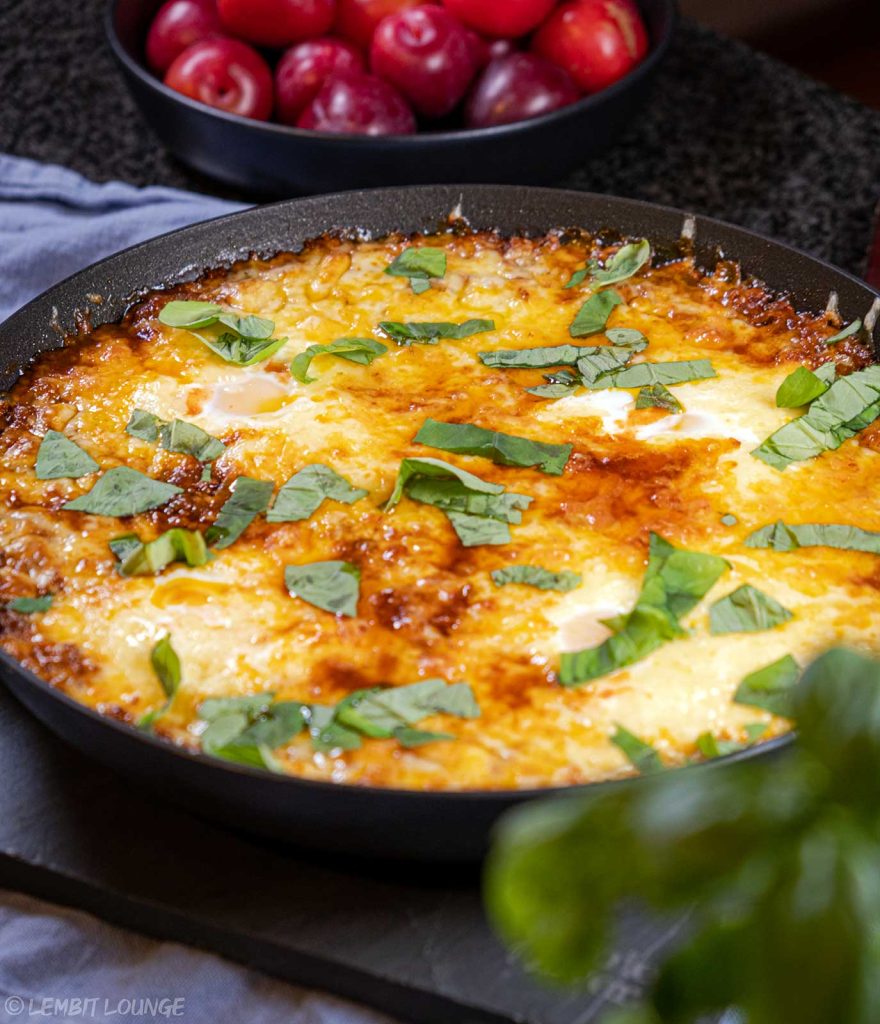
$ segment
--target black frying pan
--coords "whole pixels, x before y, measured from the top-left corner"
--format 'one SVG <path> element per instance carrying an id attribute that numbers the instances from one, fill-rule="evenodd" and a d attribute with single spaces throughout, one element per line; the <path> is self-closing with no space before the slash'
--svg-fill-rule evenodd
<path id="1" fill-rule="evenodd" d="M 877 293 L 855 278 L 805 254 L 723 223 L 636 201 L 575 192 L 510 186 L 443 186 L 355 192 L 290 201 L 238 213 L 169 234 L 106 259 L 53 287 L 0 326 L 0 391 L 10 388 L 20 368 L 39 353 L 62 344 L 58 329 L 74 330 L 77 315 L 88 314 L 95 325 L 121 318 L 133 297 L 156 287 L 175 284 L 254 253 L 265 255 L 298 248 L 308 239 L 329 230 L 361 230 L 370 235 L 435 229 L 457 203 L 474 228 L 540 234 L 557 227 L 611 228 L 625 235 L 648 237 L 656 246 L 675 245 L 684 234 L 693 239 L 698 260 L 711 266 L 722 252 L 775 289 L 792 293 L 799 308 L 824 309 L 834 291 L 844 321 L 865 317 L 871 329 L 880 303 Z M 506 808 L 549 791 L 425 793 L 313 782 L 257 771 L 185 751 L 83 707 L 0 653 L 0 675 L 17 697 L 54 732 L 114 770 L 180 804 L 228 824 L 322 850 L 421 860 L 467 861 L 482 854 L 491 825 Z M 788 742 L 784 737 L 755 749 L 766 753 Z M 750 750 L 721 761 L 754 755 Z"/>

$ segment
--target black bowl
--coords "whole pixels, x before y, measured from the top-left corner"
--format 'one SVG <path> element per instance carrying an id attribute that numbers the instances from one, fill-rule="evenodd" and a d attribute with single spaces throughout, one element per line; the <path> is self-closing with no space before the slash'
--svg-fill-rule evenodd
<path id="1" fill-rule="evenodd" d="M 163 0 L 111 0 L 106 19 L 107 35 L 132 93 L 153 131 L 176 156 L 197 170 L 247 192 L 278 196 L 401 184 L 461 182 L 543 183 L 560 179 L 579 162 L 603 149 L 644 103 L 656 71 L 666 53 L 677 19 L 676 0 L 638 0 L 650 34 L 651 49 L 645 60 L 626 77 L 605 90 L 552 113 L 526 121 L 487 129 L 427 132 L 411 136 L 372 137 L 322 134 L 224 113 L 190 99 L 164 86 L 145 65 L 143 51 L 149 22 Z"/>

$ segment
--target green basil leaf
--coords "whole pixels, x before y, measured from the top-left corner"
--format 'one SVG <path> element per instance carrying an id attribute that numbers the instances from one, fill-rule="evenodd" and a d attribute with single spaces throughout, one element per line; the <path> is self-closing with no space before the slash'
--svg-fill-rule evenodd
<path id="1" fill-rule="evenodd" d="M 729 740 L 720 740 L 710 732 L 704 732 L 696 739 L 696 744 L 701 754 L 708 759 L 726 756 L 743 750 L 754 744 L 767 730 L 768 726 L 764 723 L 751 723 L 745 726 L 745 731 L 748 739 L 744 742 Z"/>
<path id="2" fill-rule="evenodd" d="M 448 733 L 428 732 L 408 727 L 400 727 L 394 731 L 393 736 L 402 746 L 408 749 L 418 747 L 432 742 L 456 740 L 456 736 Z"/>
<path id="3" fill-rule="evenodd" d="M 837 448 L 871 423 L 880 415 L 880 365 L 875 365 L 836 380 L 827 390 L 813 401 L 805 414 L 790 421 L 776 431 L 751 453 L 774 468 L 783 470 L 793 462 L 803 461 Z"/>
<path id="4" fill-rule="evenodd" d="M 745 676 L 736 691 L 733 699 L 735 703 L 763 709 L 781 717 L 792 717 L 792 691 L 801 674 L 800 667 L 791 655 L 786 655 L 776 661 Z"/>
<path id="5" fill-rule="evenodd" d="M 42 440 L 38 451 L 35 469 L 36 477 L 41 480 L 63 478 L 76 479 L 99 470 L 100 466 L 93 458 L 74 442 L 58 431 L 48 430 Z"/>
<path id="6" fill-rule="evenodd" d="M 470 424 L 458 424 L 441 422 L 428 418 L 414 438 L 414 442 L 448 452 L 485 457 L 500 465 L 526 467 L 536 466 L 549 475 L 561 475 L 573 449 L 572 444 L 550 444 L 491 430 Z"/>
<path id="7" fill-rule="evenodd" d="M 633 356 L 632 351 L 626 348 L 620 348 L 613 346 L 604 346 L 594 348 L 578 360 L 577 367 L 581 383 L 590 388 L 601 388 L 613 386 L 607 383 L 613 373 L 624 368 Z"/>
<path id="8" fill-rule="evenodd" d="M 270 481 L 257 480 L 246 476 L 241 476 L 236 479 L 232 493 L 222 506 L 213 525 L 207 530 L 206 541 L 220 551 L 235 542 L 259 514 L 267 510 L 275 485 Z"/>
<path id="9" fill-rule="evenodd" d="M 746 546 L 754 548 L 767 548 L 778 551 L 791 551 L 798 548 L 819 546 L 838 549 L 880 554 L 880 532 L 867 531 L 854 526 L 838 524 L 805 524 L 789 525 L 780 520 L 775 523 L 763 527 L 753 532 L 745 541 Z"/>
<path id="10" fill-rule="evenodd" d="M 602 376 L 591 386 L 597 389 L 612 388 L 639 388 L 655 385 L 672 385 L 716 377 L 717 375 L 709 360 L 700 359 L 676 362 L 658 363 L 645 362 L 635 364 L 608 373 Z"/>
<path id="11" fill-rule="evenodd" d="M 109 470 L 100 477 L 90 491 L 63 505 L 62 509 L 114 517 L 124 517 L 138 514 L 163 505 L 176 495 L 183 492 L 181 488 L 149 477 L 124 465 Z"/>
<path id="12" fill-rule="evenodd" d="M 828 390 L 830 384 L 822 381 L 817 375 L 805 367 L 800 366 L 787 376 L 778 389 L 776 395 L 776 406 L 782 408 L 796 408 L 808 404 Z"/>
<path id="13" fill-rule="evenodd" d="M 446 510 L 447 517 L 463 547 L 472 547 L 485 545 L 498 546 L 510 543 L 512 538 L 507 522 L 472 514 Z"/>
<path id="14" fill-rule="evenodd" d="M 446 274 L 447 262 L 446 252 L 441 248 L 426 246 L 420 247 L 408 247 L 399 254 L 390 265 L 385 268 L 385 273 L 394 276 L 409 278 L 412 290 L 417 294 L 423 293 L 430 287 L 429 282 L 431 278 L 441 278 Z"/>
<path id="15" fill-rule="evenodd" d="M 275 326 L 273 321 L 254 315 L 242 315 L 228 311 L 223 311 L 217 318 L 218 323 L 228 327 L 233 332 L 251 341 L 264 341 L 270 339 Z"/>
<path id="16" fill-rule="evenodd" d="M 732 514 L 728 513 L 721 516 L 720 522 L 726 526 L 734 526 L 738 524 L 739 520 Z"/>
<path id="17" fill-rule="evenodd" d="M 729 567 L 729 563 L 718 556 L 677 549 L 653 532 L 650 541 L 649 560 L 642 588 L 632 612 L 605 623 L 613 630 L 613 635 L 596 647 L 574 652 L 563 652 L 560 661 L 560 682 L 566 686 L 582 684 L 639 661 L 667 642 L 685 635 L 678 619 L 693 609 Z"/>
<path id="18" fill-rule="evenodd" d="M 505 490 L 503 486 L 488 482 L 466 471 L 440 460 L 428 458 L 408 458 L 401 461 L 394 490 L 384 506 L 385 511 L 390 511 L 399 503 L 411 481 L 419 478 L 438 479 L 456 479 L 466 491 L 496 495 L 502 494 Z"/>
<path id="19" fill-rule="evenodd" d="M 318 510 L 325 499 L 329 499 L 347 504 L 352 504 L 367 496 L 368 490 L 354 488 L 348 480 L 326 465 L 318 463 L 309 465 L 295 473 L 280 489 L 273 505 L 266 517 L 268 522 L 289 522 L 307 519 Z"/>
<path id="20" fill-rule="evenodd" d="M 271 750 L 277 749 L 302 732 L 306 726 L 307 705 L 293 701 L 277 701 L 272 703 L 268 709 L 257 716 L 253 716 L 250 724 L 236 737 L 235 746 L 266 747 Z"/>
<path id="21" fill-rule="evenodd" d="M 561 592 L 569 592 L 582 584 L 582 575 L 571 571 L 554 572 L 538 566 L 526 565 L 511 565 L 491 572 L 491 577 L 495 585 L 499 587 L 509 584 L 523 584 L 535 587 L 541 590 L 553 590 Z"/>
<path id="22" fill-rule="evenodd" d="M 217 318 L 224 312 L 223 308 L 215 304 L 201 301 L 174 300 L 167 303 L 160 312 L 158 318 L 162 323 L 172 327 L 190 330 L 210 326 L 217 322 Z"/>
<path id="23" fill-rule="evenodd" d="M 857 334 L 861 330 L 863 325 L 861 319 L 856 319 L 840 331 L 825 340 L 825 344 L 829 346 Z"/>
<path id="24" fill-rule="evenodd" d="M 610 737 L 611 743 L 618 747 L 630 763 L 634 767 L 643 775 L 653 774 L 665 770 L 659 754 L 655 748 L 622 726 L 617 725 L 615 733 Z"/>
<path id="25" fill-rule="evenodd" d="M 655 407 L 663 409 L 671 413 L 677 414 L 683 412 L 683 407 L 676 397 L 662 384 L 655 384 L 641 388 L 636 399 L 635 408 L 642 408 Z"/>
<path id="26" fill-rule="evenodd" d="M 590 260 L 586 266 L 573 272 L 563 288 L 568 289 L 579 286 L 585 280 L 588 273 L 590 273 L 591 265 L 598 268 L 598 262 L 594 260 Z"/>
<path id="27" fill-rule="evenodd" d="M 581 377 L 566 370 L 553 374 L 545 375 L 546 384 L 529 388 L 525 391 L 541 398 L 557 399 L 569 396 L 575 392 L 582 383 Z"/>
<path id="28" fill-rule="evenodd" d="M 118 570 L 122 576 L 131 576 L 156 574 L 173 562 L 184 562 L 191 567 L 205 565 L 210 558 L 204 538 L 201 533 L 181 528 L 172 528 L 150 542 L 143 543 L 136 536 L 130 535 L 112 540 L 109 545 L 119 559 Z"/>
<path id="29" fill-rule="evenodd" d="M 374 360 L 387 352 L 387 346 L 371 338 L 351 338 L 339 338 L 332 343 L 311 345 L 295 357 L 290 366 L 291 372 L 295 379 L 301 383 L 308 384 L 317 379 L 308 375 L 312 359 L 325 355 L 338 357 L 362 365 L 370 365 Z"/>
<path id="30" fill-rule="evenodd" d="M 448 714 L 461 718 L 473 719 L 479 717 L 480 711 L 470 686 L 464 683 L 448 685 L 441 679 L 432 679 L 408 685 L 355 691 L 337 705 L 335 719 L 347 727 L 374 738 L 392 738 L 400 728 L 415 725 L 428 717 L 438 714 Z"/>
<path id="31" fill-rule="evenodd" d="M 611 328 L 604 331 L 605 335 L 614 347 L 621 348 L 627 348 L 634 354 L 642 351 L 648 346 L 649 342 L 643 333 L 635 329 L 629 328 Z"/>
<path id="32" fill-rule="evenodd" d="M 772 597 L 750 585 L 746 584 L 712 604 L 710 608 L 710 631 L 712 635 L 745 632 L 759 632 L 771 629 L 783 624 L 793 618 L 792 613 Z"/>
<path id="33" fill-rule="evenodd" d="M 267 713 L 274 700 L 274 694 L 270 692 L 259 694 L 236 697 L 210 698 L 203 701 L 199 707 L 198 712 L 199 718 L 210 722 L 229 714 L 242 714 L 246 720 L 256 720 L 259 716 Z"/>
<path id="34" fill-rule="evenodd" d="M 268 358 L 280 349 L 287 341 L 286 337 L 274 339 L 252 339 L 228 332 L 212 337 L 199 333 L 195 334 L 208 348 L 227 362 L 243 367 L 250 366 Z"/>
<path id="35" fill-rule="evenodd" d="M 438 339 L 461 340 L 476 334 L 488 332 L 495 329 L 494 321 L 487 319 L 470 319 L 462 323 L 440 322 L 398 322 L 384 321 L 379 323 L 379 328 L 399 345 L 406 346 L 413 344 L 437 344 Z"/>
<path id="36" fill-rule="evenodd" d="M 576 338 L 603 332 L 614 307 L 622 303 L 624 299 L 612 288 L 593 295 L 583 303 L 569 329 L 570 336 Z"/>
<path id="37" fill-rule="evenodd" d="M 325 561 L 298 565 L 290 565 L 285 568 L 285 584 L 291 596 L 300 598 L 313 605 L 334 614 L 352 617 L 356 616 L 360 581 L 360 570 L 350 563 L 342 561 Z"/>
<path id="38" fill-rule="evenodd" d="M 554 346 L 523 349 L 483 351 L 478 354 L 480 360 L 484 365 L 495 368 L 545 368 L 568 365 L 574 366 L 582 356 L 592 353 L 596 346 L 580 346 L 567 344 Z"/>
<path id="39" fill-rule="evenodd" d="M 336 708 L 319 705 L 312 705 L 310 709 L 310 724 L 309 729 L 313 747 L 317 752 L 330 753 L 337 750 L 351 750 L 360 748 L 362 744 L 361 736 L 353 730 L 347 728 L 335 720 Z"/>
<path id="40" fill-rule="evenodd" d="M 7 602 L 5 606 L 6 610 L 21 614 L 28 614 L 41 613 L 49 610 L 53 602 L 53 595 L 46 595 L 37 597 L 24 597 L 14 598 Z"/>
<path id="41" fill-rule="evenodd" d="M 171 635 L 167 634 L 158 641 L 151 650 L 150 657 L 151 665 L 166 695 L 170 699 L 174 697 L 181 683 L 182 675 L 180 660 L 172 645 Z"/>
<path id="42" fill-rule="evenodd" d="M 135 408 L 132 413 L 125 429 L 129 435 L 151 443 L 157 443 L 159 436 L 159 428 L 164 422 L 157 416 L 142 409 Z"/>
<path id="43" fill-rule="evenodd" d="M 213 461 L 225 452 L 225 445 L 197 425 L 176 419 L 169 423 L 162 424 L 158 431 L 162 447 L 169 452 L 189 455 L 204 463 Z"/>
<path id="44" fill-rule="evenodd" d="M 637 242 L 625 244 L 612 257 L 604 267 L 591 270 L 591 286 L 604 286 L 621 282 L 631 277 L 649 261 L 651 256 L 651 245 L 645 238 Z"/>

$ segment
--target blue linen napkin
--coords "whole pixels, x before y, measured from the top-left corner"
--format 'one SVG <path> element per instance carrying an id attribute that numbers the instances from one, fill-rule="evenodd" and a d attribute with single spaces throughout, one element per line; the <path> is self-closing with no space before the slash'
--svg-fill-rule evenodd
<path id="1" fill-rule="evenodd" d="M 99 1024 L 119 1024 L 123 1020 L 181 1020 L 193 1024 L 392 1024 L 387 1018 L 323 994 L 302 990 L 205 953 L 167 942 L 157 942 L 114 928 L 89 915 L 55 907 L 17 894 L 0 892 L 0 1024 L 37 1018 L 48 1023 L 87 1020 Z M 242 208 L 239 204 L 162 187 L 137 188 L 118 182 L 96 184 L 67 169 L 0 154 L 0 322 L 41 291 L 102 257 L 158 234 Z M 156 1013 L 139 1015 L 126 1000 L 167 999 Z M 74 1010 L 64 1000 L 95 1000 Z M 184 1013 L 175 1012 L 174 998 L 183 1000 Z"/>
<path id="2" fill-rule="evenodd" d="M 137 188 L 120 182 L 95 184 L 66 168 L 0 154 L 0 323 L 24 303 L 57 282 L 97 260 L 143 240 L 186 225 L 242 209 L 241 204 L 162 187 Z"/>

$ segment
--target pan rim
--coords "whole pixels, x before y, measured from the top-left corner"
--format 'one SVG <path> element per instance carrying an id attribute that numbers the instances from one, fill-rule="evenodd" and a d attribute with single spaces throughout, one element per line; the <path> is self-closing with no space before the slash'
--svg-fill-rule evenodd
<path id="1" fill-rule="evenodd" d="M 42 305 L 54 309 L 53 296 L 106 266 L 167 243 L 170 238 L 203 232 L 216 233 L 228 221 L 252 216 L 269 217 L 283 209 L 369 198 L 379 201 L 383 195 L 399 197 L 401 193 L 461 194 L 462 198 L 493 195 L 497 199 L 525 192 L 560 202 L 592 203 L 606 207 L 671 215 L 683 220 L 693 215 L 697 223 L 769 245 L 771 249 L 798 256 L 833 277 L 846 280 L 877 300 L 880 293 L 856 276 L 797 247 L 778 242 L 765 235 L 716 218 L 689 214 L 673 206 L 579 190 L 529 186 L 477 184 L 473 185 L 407 186 L 403 188 L 363 189 L 286 200 L 236 211 L 167 232 L 114 253 L 64 278 L 36 296 L 0 324 L 0 341 Z M 463 803 L 517 802 L 541 798 L 584 795 L 603 787 L 638 783 L 639 775 L 565 785 L 510 789 L 462 789 L 426 790 L 341 783 L 275 773 L 214 758 L 137 729 L 101 713 L 64 693 L 0 649 L 3 682 L 15 697 L 14 686 L 6 679 L 7 673 L 101 727 L 115 730 L 118 736 L 137 742 L 166 759 L 178 758 L 180 764 L 194 764 L 221 774 L 231 773 L 268 786 L 292 786 L 319 792 L 341 792 L 367 800 L 384 799 L 448 801 Z M 768 756 L 793 744 L 796 734 L 790 732 L 763 743 L 689 767 L 699 770 Z M 194 271 L 200 275 L 223 263 L 180 267 L 160 284 L 143 284 L 141 291 L 164 289 Z M 32 360 L 47 350 L 45 346 L 28 358 Z M 133 294 L 124 300 L 128 305 L 137 298 Z"/>

